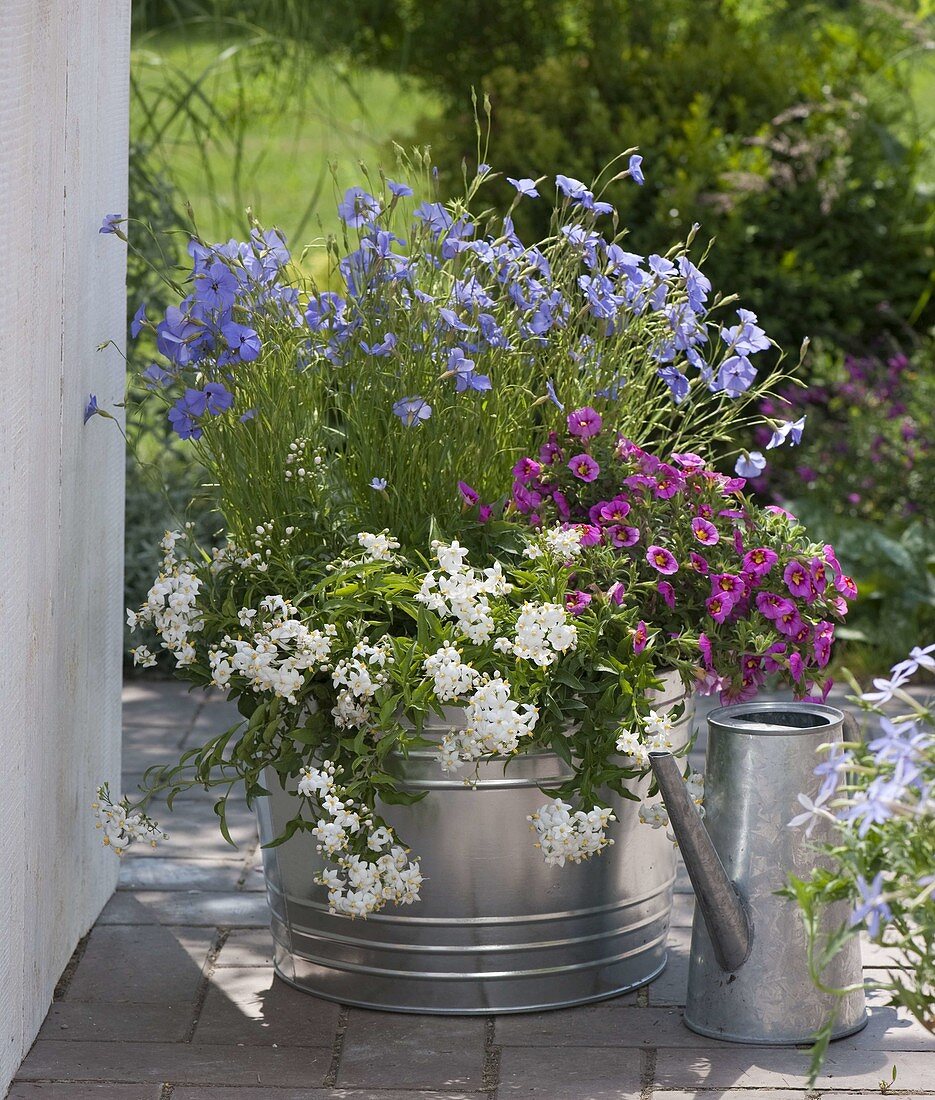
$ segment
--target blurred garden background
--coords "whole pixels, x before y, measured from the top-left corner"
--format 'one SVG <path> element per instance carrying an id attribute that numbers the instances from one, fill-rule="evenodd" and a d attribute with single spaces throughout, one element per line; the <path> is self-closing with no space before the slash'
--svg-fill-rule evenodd
<path id="1" fill-rule="evenodd" d="M 812 341 L 797 380 L 775 396 L 769 415 L 808 419 L 801 446 L 765 452 L 770 462 L 755 487 L 766 498 L 790 508 L 818 536 L 832 541 L 861 594 L 845 629 L 838 659 L 862 673 L 884 669 L 913 641 L 935 634 L 935 27 L 931 0 L 418 0 L 135 0 L 133 36 L 129 231 L 132 245 L 158 266 L 184 254 L 193 222 L 208 240 L 241 239 L 249 229 L 247 209 L 266 226 L 280 226 L 298 258 L 306 245 L 340 232 L 335 196 L 361 180 L 361 165 L 394 167 L 395 147 L 431 146 L 442 196 L 461 194 L 482 159 L 505 178 L 565 174 L 589 181 L 622 149 L 640 146 L 647 186 L 609 191 L 638 252 L 681 240 L 697 221 L 702 240 L 715 240 L 704 266 L 715 285 L 744 287 L 744 302 L 795 362 L 803 339 Z M 185 519 L 212 533 L 211 489 L 157 411 L 144 406 L 127 423 L 145 461 L 127 460 L 127 606 L 139 606 L 159 567 L 158 538 Z M 152 318 L 173 299 L 142 257 L 130 254 L 128 324 L 142 301 Z M 144 368 L 154 350 L 145 337 L 130 344 L 130 372 Z M 490 185 L 506 205 L 514 192 L 500 180 Z M 518 220 L 518 230 L 547 230 Z"/>

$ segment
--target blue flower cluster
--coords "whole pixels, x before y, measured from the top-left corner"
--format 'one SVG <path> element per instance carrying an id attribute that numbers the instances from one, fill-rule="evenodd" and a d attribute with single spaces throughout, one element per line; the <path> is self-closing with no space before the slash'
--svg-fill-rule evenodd
<path id="1" fill-rule="evenodd" d="M 186 387 L 168 411 L 168 420 L 181 439 L 198 439 L 202 434 L 201 423 L 206 416 L 217 416 L 233 407 L 234 396 L 230 388 L 237 366 L 258 359 L 263 343 L 252 322 L 258 313 L 273 313 L 299 323 L 298 290 L 283 283 L 282 273 L 291 256 L 278 230 L 262 232 L 254 229 L 248 242 L 235 241 L 209 246 L 193 239 L 188 250 L 193 262 L 191 293 L 177 306 L 168 307 L 163 318 L 155 326 L 156 344 L 169 366 L 153 363 L 142 374 L 150 388 Z M 130 326 L 134 338 L 149 323 L 142 305 Z M 249 419 L 255 410 L 248 410 L 240 419 Z"/>

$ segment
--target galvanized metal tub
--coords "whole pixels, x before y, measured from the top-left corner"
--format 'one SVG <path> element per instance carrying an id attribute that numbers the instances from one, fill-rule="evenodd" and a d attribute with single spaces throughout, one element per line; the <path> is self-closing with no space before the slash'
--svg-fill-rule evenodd
<path id="1" fill-rule="evenodd" d="M 381 812 L 421 862 L 424 882 L 419 903 L 355 920 L 328 912 L 325 890 L 312 881 L 324 866 L 310 834 L 297 834 L 281 845 L 263 852 L 276 971 L 286 982 L 321 997 L 359 1006 L 405 1012 L 457 1014 L 485 1014 L 542 1010 L 609 998 L 650 982 L 664 969 L 675 864 L 674 848 L 663 832 L 638 821 L 639 803 L 608 794 L 606 802 L 619 818 L 611 827 L 615 845 L 583 864 L 547 867 L 536 847 L 525 818 L 546 801 L 538 786 L 558 785 L 569 769 L 554 753 L 541 752 L 480 764 L 477 786 L 467 787 L 459 776 L 443 774 L 431 750 L 395 760 L 401 787 L 430 792 L 415 806 L 382 806 Z M 294 813 L 295 799 L 271 775 L 266 785 L 272 794 L 257 804 L 261 844 L 274 839 Z M 668 710 L 685 697 L 678 676 L 668 673 L 654 707 Z M 691 715 L 689 706 L 676 731 L 679 745 L 688 741 Z M 647 777 L 632 788 L 644 795 L 650 782 Z"/>

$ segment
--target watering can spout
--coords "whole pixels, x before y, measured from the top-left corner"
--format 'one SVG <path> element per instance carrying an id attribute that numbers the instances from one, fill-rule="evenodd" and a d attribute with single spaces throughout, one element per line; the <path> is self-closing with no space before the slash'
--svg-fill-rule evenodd
<path id="1" fill-rule="evenodd" d="M 650 763 L 666 808 L 673 831 L 684 859 L 700 911 L 703 916 L 719 965 L 724 971 L 733 972 L 739 969 L 748 958 L 752 946 L 753 932 L 746 908 L 724 868 L 684 782 L 672 753 L 654 751 L 649 753 Z"/>

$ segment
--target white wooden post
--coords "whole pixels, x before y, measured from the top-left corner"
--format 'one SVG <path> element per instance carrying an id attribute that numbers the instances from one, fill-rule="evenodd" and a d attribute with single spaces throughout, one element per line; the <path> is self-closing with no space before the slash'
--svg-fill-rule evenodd
<path id="1" fill-rule="evenodd" d="M 45 1016 L 58 977 L 115 886 L 118 861 L 101 846 L 90 812 L 96 782 L 108 779 L 119 793 L 122 590 L 123 444 L 115 425 L 100 418 L 81 424 L 90 392 L 108 409 L 123 398 L 123 362 L 117 349 L 97 350 L 108 339 L 123 344 L 126 247 L 117 238 L 97 233 L 105 213 L 127 214 L 129 0 L 3 0 L 0 4 L 0 616 L 0 1096 L 4 1091 Z"/>

